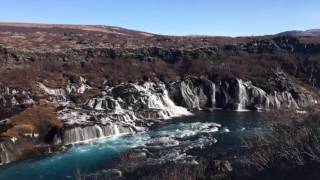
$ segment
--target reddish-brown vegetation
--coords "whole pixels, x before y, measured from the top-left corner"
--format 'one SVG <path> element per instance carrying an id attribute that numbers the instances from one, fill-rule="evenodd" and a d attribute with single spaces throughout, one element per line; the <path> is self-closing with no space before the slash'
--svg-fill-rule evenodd
<path id="1" fill-rule="evenodd" d="M 56 111 L 56 107 L 52 104 L 44 104 L 40 105 L 37 105 L 33 107 L 29 108 L 28 108 L 22 112 L 10 118 L 8 125 L 13 126 L 5 132 L 0 135 L 3 137 L 19 137 L 23 135 L 24 134 L 30 134 L 34 133 L 41 134 L 46 134 L 51 128 L 56 127 L 62 127 L 62 123 L 60 121 L 57 117 Z"/>

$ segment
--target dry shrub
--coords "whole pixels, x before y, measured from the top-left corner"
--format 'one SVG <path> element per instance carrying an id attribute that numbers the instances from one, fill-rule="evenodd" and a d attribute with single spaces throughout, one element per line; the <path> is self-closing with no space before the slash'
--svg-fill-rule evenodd
<path id="1" fill-rule="evenodd" d="M 245 144 L 248 146 L 248 150 L 243 154 L 233 161 L 233 165 L 238 169 L 235 176 L 244 179 L 313 179 L 320 175 L 316 169 L 320 167 L 320 112 L 318 107 L 312 109 L 311 108 L 307 114 L 298 114 L 295 112 L 282 111 L 274 112 L 268 115 L 268 121 L 264 122 L 265 127 L 270 128 L 270 133 L 266 136 L 258 135 L 253 138 L 249 138 L 245 140 Z"/>

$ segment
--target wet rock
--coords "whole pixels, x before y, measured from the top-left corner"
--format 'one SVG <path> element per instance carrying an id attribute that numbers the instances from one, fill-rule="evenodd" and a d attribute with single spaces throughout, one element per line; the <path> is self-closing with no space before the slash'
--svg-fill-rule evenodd
<path id="1" fill-rule="evenodd" d="M 173 83 L 169 85 L 169 89 L 170 95 L 174 100 L 176 103 L 182 106 L 186 107 L 191 110 L 200 110 L 206 108 L 214 108 L 215 106 L 215 94 L 216 96 L 215 88 L 215 84 L 212 82 L 206 79 L 190 77 L 182 81 Z"/>
<path id="2" fill-rule="evenodd" d="M 214 161 L 214 166 L 216 169 L 216 171 L 223 172 L 231 172 L 232 170 L 232 166 L 230 162 L 226 160 L 222 160 L 220 161 Z"/>
<path id="3" fill-rule="evenodd" d="M 102 170 L 101 172 L 105 178 L 110 179 L 116 179 L 122 177 L 122 172 L 120 170 L 116 169 L 111 169 L 107 170 Z"/>
<path id="4" fill-rule="evenodd" d="M 0 143 L 0 165 L 6 164 L 14 161 L 20 158 L 22 155 L 21 149 L 18 148 L 18 146 L 16 146 L 14 141 L 10 140 L 2 140 Z"/>
<path id="5" fill-rule="evenodd" d="M 35 103 L 35 98 L 33 92 L 30 90 L 25 90 L 11 87 L 3 86 L 0 85 L 0 119 L 3 119 L 9 117 L 13 114 L 20 112 L 27 107 L 28 107 Z"/>

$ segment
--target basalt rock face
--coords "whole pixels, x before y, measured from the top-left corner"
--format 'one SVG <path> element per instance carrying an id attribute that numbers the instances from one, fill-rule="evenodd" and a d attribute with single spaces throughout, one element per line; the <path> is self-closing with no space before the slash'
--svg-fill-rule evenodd
<path id="1" fill-rule="evenodd" d="M 14 142 L 5 140 L 6 141 L 0 142 L 0 165 L 6 164 L 12 162 L 16 160 L 20 157 L 21 157 L 21 149 L 17 149 L 17 146 L 15 146 Z"/>
<path id="2" fill-rule="evenodd" d="M 23 90 L 4 86 L 0 86 L 0 133 L 5 132 L 13 126 L 7 123 L 9 120 L 5 118 L 7 118 L 22 111 L 26 108 L 34 104 L 34 96 L 31 90 Z M 22 155 L 21 151 L 15 143 L 17 139 L 13 137 L 0 138 L 0 164 L 5 164 L 17 160 Z"/>
<path id="3" fill-rule="evenodd" d="M 204 79 L 200 79 L 188 78 L 188 79 L 170 84 L 169 87 L 170 94 L 177 104 L 186 107 L 191 110 L 199 110 L 202 108 L 214 108 L 216 104 L 216 87 L 214 83 L 208 80 Z"/>
<path id="4" fill-rule="evenodd" d="M 57 76 L 61 74 L 68 76 L 76 74 L 84 76 L 89 75 L 109 76 L 108 78 L 122 82 L 129 79 L 133 82 L 140 80 L 145 76 L 149 78 L 158 78 L 162 76 L 171 80 L 177 80 L 176 76 L 182 77 L 189 74 L 197 76 L 207 76 L 227 74 L 235 75 L 233 78 L 249 79 L 259 87 L 268 87 L 267 75 L 278 71 L 277 67 L 293 78 L 315 87 L 320 87 L 319 69 L 320 40 L 316 37 L 295 37 L 282 35 L 277 36 L 229 38 L 205 37 L 174 37 L 154 35 L 144 36 L 139 33 L 131 33 L 126 32 L 108 34 L 105 30 L 97 32 L 88 32 L 62 27 L 56 29 L 40 28 L 35 29 L 26 27 L 4 27 L 0 27 L 0 62 L 5 68 L 0 70 L 1 76 L 4 71 L 19 74 L 21 69 L 26 69 L 31 72 L 48 64 L 47 70 Z M 48 76 L 37 77 L 41 72 L 34 74 L 28 75 L 32 80 L 41 79 Z M 126 64 L 128 60 L 132 60 L 131 64 Z M 50 42 L 53 37 L 56 42 Z M 1 82 L 7 80 L 0 78 Z M 37 46 L 40 42 L 41 48 Z M 14 83 L 12 80 L 7 83 Z"/>
<path id="5" fill-rule="evenodd" d="M 304 108 L 317 103 L 317 100 L 309 94 L 303 94 L 295 91 L 294 93 L 287 91 L 268 93 L 262 89 L 253 85 L 250 81 L 244 81 L 240 79 L 223 80 L 216 83 L 206 79 L 194 78 L 190 78 L 185 80 L 171 84 L 169 88 L 173 98 L 177 104 L 187 107 L 188 109 L 195 110 L 215 108 L 238 110 L 238 111 L 245 110 L 259 110 L 278 109 L 282 108 L 287 109 L 287 108 L 294 109 Z"/>
<path id="6" fill-rule="evenodd" d="M 21 90 L 4 86 L 0 86 L 0 119 L 3 119 L 22 110 L 26 107 L 33 104 L 34 103 L 33 99 L 34 99 L 32 92 L 29 90 Z"/>

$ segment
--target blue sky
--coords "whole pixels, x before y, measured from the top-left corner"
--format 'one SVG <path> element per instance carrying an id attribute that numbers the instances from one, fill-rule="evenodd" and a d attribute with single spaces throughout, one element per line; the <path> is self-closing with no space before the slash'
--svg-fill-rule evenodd
<path id="1" fill-rule="evenodd" d="M 320 28 L 320 0 L 217 0 L 29 0 L 5 0 L 1 2 L 0 11 L 0 21 L 5 22 L 26 22 L 47 23 L 80 24 L 97 24 L 118 26 L 133 29 L 162 34 L 179 35 L 226 35 L 230 36 L 271 34 L 283 31 L 297 29 L 302 30 L 314 28 Z"/>

